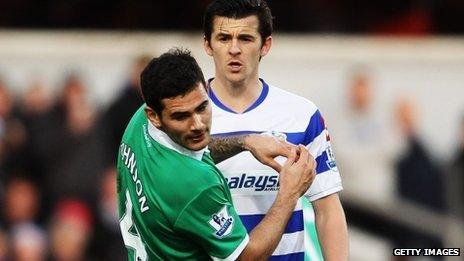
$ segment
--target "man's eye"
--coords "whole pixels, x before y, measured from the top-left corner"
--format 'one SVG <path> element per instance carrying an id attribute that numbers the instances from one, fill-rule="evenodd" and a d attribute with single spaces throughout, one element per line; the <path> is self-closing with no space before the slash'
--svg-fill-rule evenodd
<path id="1" fill-rule="evenodd" d="M 174 116 L 173 119 L 179 121 L 181 121 L 187 119 L 187 116 L 185 115 L 181 115 L 177 116 Z"/>
<path id="2" fill-rule="evenodd" d="M 207 106 L 205 105 L 206 106 L 202 106 L 197 109 L 198 112 L 202 112 L 205 111 L 205 110 Z"/>

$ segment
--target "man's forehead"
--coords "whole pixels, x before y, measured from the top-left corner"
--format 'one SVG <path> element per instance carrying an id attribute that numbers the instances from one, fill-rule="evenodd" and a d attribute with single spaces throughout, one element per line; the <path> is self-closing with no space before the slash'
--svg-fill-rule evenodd
<path id="1" fill-rule="evenodd" d="M 212 29 L 218 33 L 225 33 L 237 30 L 249 32 L 258 32 L 259 25 L 259 21 L 255 15 L 251 15 L 243 18 L 232 18 L 220 16 L 215 16 L 213 26 L 215 27 Z"/>
<path id="2" fill-rule="evenodd" d="M 208 101 L 208 97 L 204 88 L 202 84 L 201 85 L 185 95 L 181 95 L 174 97 L 162 99 L 162 102 L 164 106 L 165 111 L 169 114 L 180 112 L 186 112 L 194 110 L 199 106 L 206 101 Z"/>

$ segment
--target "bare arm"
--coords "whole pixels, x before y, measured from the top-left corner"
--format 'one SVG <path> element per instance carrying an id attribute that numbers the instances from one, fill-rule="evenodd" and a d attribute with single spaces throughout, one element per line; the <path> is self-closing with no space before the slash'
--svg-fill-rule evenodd
<path id="1" fill-rule="evenodd" d="M 280 156 L 288 157 L 292 148 L 296 148 L 296 146 L 275 137 L 256 134 L 250 134 L 248 135 L 243 135 L 224 138 L 212 138 L 209 147 L 211 152 L 211 156 L 216 164 L 245 150 L 250 151 L 255 158 L 262 163 L 273 168 L 278 172 L 280 172 L 282 168 L 274 159 L 275 157 Z"/>
<path id="2" fill-rule="evenodd" d="M 299 146 L 299 152 L 300 156 L 297 160 L 297 152 L 293 149 L 281 171 L 279 180 L 280 184 L 280 188 L 276 200 L 262 221 L 250 232 L 250 241 L 239 257 L 240 260 L 267 260 L 277 246 L 284 232 L 285 228 L 298 200 L 311 185 L 315 177 L 315 162 L 305 147 Z"/>
<path id="3" fill-rule="evenodd" d="M 238 259 L 242 260 L 267 260 L 272 254 L 280 241 L 290 217 L 291 217 L 297 201 L 299 197 L 285 196 L 278 196 L 270 209 L 264 218 L 249 234 L 250 240 L 248 244 Z"/>
<path id="4" fill-rule="evenodd" d="M 344 212 L 338 196 L 338 194 L 332 194 L 328 196 L 317 200 L 313 202 L 315 213 L 316 227 L 318 232 L 319 240 L 321 244 L 324 260 L 328 261 L 335 260 L 348 260 L 348 236 L 346 220 Z"/>
<path id="5" fill-rule="evenodd" d="M 249 135 L 242 135 L 240 136 L 235 136 L 224 138 L 211 138 L 211 142 L 208 145 L 211 152 L 211 156 L 216 164 L 241 152 L 245 150 L 245 138 Z"/>

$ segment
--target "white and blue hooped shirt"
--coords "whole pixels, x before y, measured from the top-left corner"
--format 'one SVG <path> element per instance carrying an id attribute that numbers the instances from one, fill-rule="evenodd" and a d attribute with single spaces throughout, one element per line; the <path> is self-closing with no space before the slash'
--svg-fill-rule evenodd
<path id="1" fill-rule="evenodd" d="M 305 195 L 309 200 L 313 201 L 342 190 L 341 180 L 330 144 L 330 137 L 323 118 L 317 107 L 310 101 L 304 98 L 270 85 L 260 79 L 263 86 L 261 95 L 247 110 L 240 114 L 235 112 L 223 104 L 209 87 L 209 96 L 212 102 L 212 113 L 213 117 L 211 133 L 213 137 L 225 137 L 235 135 L 255 133 L 264 133 L 285 138 L 289 142 L 295 144 L 302 144 L 306 146 L 317 162 L 317 174 L 315 180 Z M 234 205 L 245 227 L 250 231 L 262 220 L 274 201 L 278 188 L 278 173 L 271 168 L 260 163 L 248 152 L 243 152 L 222 162 L 217 165 L 227 180 L 233 199 Z M 281 241 L 272 256 L 271 260 L 302 260 L 312 246 L 305 241 L 311 240 L 305 233 L 305 222 L 309 221 L 314 223 L 314 212 L 303 211 L 303 204 L 300 198 L 290 220 Z M 283 164 L 285 158 L 281 158 L 277 161 Z"/>

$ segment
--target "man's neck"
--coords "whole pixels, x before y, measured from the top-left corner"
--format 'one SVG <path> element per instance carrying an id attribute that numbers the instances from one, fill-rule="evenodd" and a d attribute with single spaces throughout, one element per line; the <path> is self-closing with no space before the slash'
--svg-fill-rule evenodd
<path id="1" fill-rule="evenodd" d="M 211 87 L 216 97 L 225 105 L 229 108 L 238 113 L 242 113 L 250 107 L 259 97 L 261 93 L 263 88 L 262 83 L 256 75 L 256 78 L 247 80 L 242 82 L 231 82 L 221 78 L 222 77 L 217 77 L 210 83 L 210 87 Z"/>

